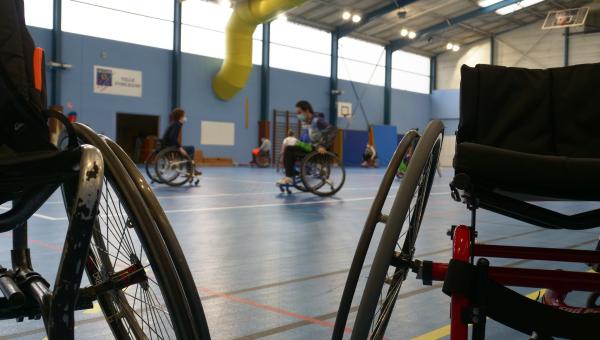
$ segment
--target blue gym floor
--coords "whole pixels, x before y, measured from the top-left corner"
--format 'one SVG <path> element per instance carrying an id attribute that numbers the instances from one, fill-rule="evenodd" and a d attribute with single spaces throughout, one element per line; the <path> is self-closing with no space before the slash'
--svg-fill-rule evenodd
<path id="1" fill-rule="evenodd" d="M 213 339 L 329 339 L 349 266 L 372 199 L 383 174 L 383 169 L 348 169 L 346 186 L 333 198 L 323 198 L 297 192 L 291 195 L 281 195 L 273 183 L 281 176 L 272 169 L 226 168 L 205 168 L 199 187 L 174 188 L 155 184 L 155 191 L 168 215 L 184 250 L 201 296 Z M 449 298 L 441 292 L 440 284 L 425 287 L 411 275 L 404 285 L 387 333 L 387 339 L 429 339 L 448 338 Z M 552 231 L 531 226 L 481 210 L 478 221 L 479 241 L 498 244 L 587 249 L 593 248 L 598 238 L 598 231 Z M 436 177 L 423 226 L 417 244 L 417 258 L 444 261 L 448 259 L 451 245 L 445 231 L 453 224 L 468 223 L 469 215 L 464 206 L 451 200 L 448 185 L 452 175 L 451 169 L 444 169 L 442 178 Z M 54 278 L 66 228 L 65 216 L 60 196 L 56 193 L 30 222 L 30 241 L 35 268 L 51 282 Z M 101 310 L 96 309 L 78 313 L 77 339 L 109 339 L 113 337 L 104 325 Z M 0 338 L 42 339 L 45 335 L 42 322 L 25 320 L 22 324 L 9 319 L 0 323 Z M 583 265 L 510 260 L 492 260 L 492 265 L 587 270 Z M 489 339 L 525 339 L 529 338 L 489 321 L 487 334 Z M 591 203 L 553 203 L 544 204 L 572 213 L 595 205 Z M 2 265 L 9 266 L 10 236 L 3 233 L 0 237 L 0 246 L 6 251 L 2 256 Z M 357 305 L 368 270 L 366 266 L 353 305 Z M 534 289 L 519 289 L 521 293 L 537 296 Z M 372 247 L 366 263 L 370 264 L 376 247 Z M 347 326 L 352 327 L 356 307 Z M 378 229 L 374 241 L 376 245 L 382 228 Z M 578 294 L 573 300 L 582 300 L 586 295 Z"/>

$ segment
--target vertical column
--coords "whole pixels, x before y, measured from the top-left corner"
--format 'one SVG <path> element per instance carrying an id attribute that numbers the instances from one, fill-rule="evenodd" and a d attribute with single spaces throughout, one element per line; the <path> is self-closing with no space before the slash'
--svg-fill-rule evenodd
<path id="1" fill-rule="evenodd" d="M 490 65 L 495 65 L 495 61 L 496 45 L 495 36 L 491 35 L 493 36 L 490 36 Z"/>
<path id="2" fill-rule="evenodd" d="M 384 125 L 391 125 L 391 97 L 392 89 L 391 85 L 392 79 L 392 57 L 393 51 L 390 45 L 385 46 L 385 73 L 384 96 L 384 115 L 383 119 Z"/>
<path id="3" fill-rule="evenodd" d="M 564 66 L 569 66 L 569 62 L 570 44 L 570 30 L 568 26 L 566 29 L 565 27 L 564 38 Z"/>
<path id="4" fill-rule="evenodd" d="M 62 15 L 62 0 L 53 0 L 53 19 L 52 42 L 52 54 L 51 52 L 52 62 L 62 63 L 62 31 L 61 27 Z M 56 67 L 52 67 L 51 72 L 51 81 L 52 89 L 50 101 L 50 105 L 59 105 L 61 101 L 60 80 L 60 75 L 59 73 L 61 69 Z"/>
<path id="5" fill-rule="evenodd" d="M 338 31 L 334 31 L 331 35 L 331 65 L 330 88 L 330 99 L 329 120 L 331 124 L 336 125 L 337 121 L 337 97 L 339 93 L 338 84 L 338 57 L 339 35 Z"/>
<path id="6" fill-rule="evenodd" d="M 261 137 L 269 138 L 269 119 L 268 121 L 270 98 L 270 22 L 263 23 L 262 52 L 261 78 L 260 99 L 260 110 L 259 133 L 259 142 Z"/>
<path id="7" fill-rule="evenodd" d="M 432 56 L 430 59 L 430 93 L 434 90 L 438 89 L 437 88 L 437 56 Z"/>
<path id="8" fill-rule="evenodd" d="M 181 106 L 181 28 L 182 8 L 182 4 L 180 0 L 174 0 L 174 18 L 173 23 L 174 27 L 173 34 L 172 66 L 172 84 L 171 107 L 173 108 Z"/>

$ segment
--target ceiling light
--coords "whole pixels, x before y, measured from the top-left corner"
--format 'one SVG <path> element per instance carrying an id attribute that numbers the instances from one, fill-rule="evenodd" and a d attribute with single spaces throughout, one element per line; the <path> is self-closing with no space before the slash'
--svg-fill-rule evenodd
<path id="1" fill-rule="evenodd" d="M 406 37 L 409 33 L 407 29 L 403 28 L 404 29 L 401 29 L 400 33 L 402 37 Z"/>
<path id="2" fill-rule="evenodd" d="M 454 46 L 452 43 L 447 43 L 446 48 L 448 50 L 452 50 Z"/>
<path id="3" fill-rule="evenodd" d="M 277 20 L 286 21 L 287 21 L 288 18 L 287 17 L 285 13 L 281 13 L 277 16 Z"/>
<path id="4" fill-rule="evenodd" d="M 455 44 L 454 44 L 452 48 L 452 51 L 456 52 L 459 51 L 460 47 L 459 45 Z"/>
<path id="5" fill-rule="evenodd" d="M 223 6 L 224 7 L 230 8 L 231 6 L 231 2 L 228 0 L 219 0 L 219 5 Z"/>
<path id="6" fill-rule="evenodd" d="M 352 17 L 352 22 L 357 23 L 361 21 L 362 19 L 362 17 L 360 15 L 356 14 L 355 13 Z"/>
<path id="7" fill-rule="evenodd" d="M 479 0 L 478 2 L 478 6 L 483 7 L 488 7 L 497 3 L 503 0 Z"/>
<path id="8" fill-rule="evenodd" d="M 543 1 L 544 0 L 524 0 L 519 2 L 496 10 L 496 13 L 500 15 L 506 15 L 517 11 L 524 8 L 534 5 Z"/>
<path id="9" fill-rule="evenodd" d="M 416 33 L 414 31 L 410 31 L 408 34 L 409 39 L 414 39 L 416 37 Z"/>
<path id="10" fill-rule="evenodd" d="M 352 15 L 349 11 L 344 11 L 342 15 L 343 20 L 351 20 L 349 19 L 353 16 Z"/>

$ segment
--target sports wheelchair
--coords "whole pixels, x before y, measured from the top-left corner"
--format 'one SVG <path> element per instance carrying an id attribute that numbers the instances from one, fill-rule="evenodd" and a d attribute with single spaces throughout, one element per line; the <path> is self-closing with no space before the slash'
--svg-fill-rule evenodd
<path id="1" fill-rule="evenodd" d="M 395 172 L 415 133 L 408 133 L 400 143 L 383 179 L 366 221 L 345 286 L 336 320 L 333 339 L 341 339 L 345 332 L 352 332 L 351 339 L 383 339 L 388 326 L 403 283 L 412 271 L 427 286 L 438 280 L 443 282 L 442 292 L 450 296 L 450 339 L 467 340 L 472 325 L 472 339 L 484 339 L 488 318 L 537 339 L 595 339 L 599 338 L 600 309 L 596 303 L 599 293 L 592 293 L 586 306 L 572 306 L 565 300 L 572 291 L 600 292 L 600 277 L 597 273 L 490 266 L 489 257 L 579 263 L 589 266 L 600 263 L 600 250 L 579 250 L 497 245 L 477 243 L 477 210 L 483 209 L 534 225 L 550 229 L 583 230 L 600 226 L 600 209 L 567 215 L 529 202 L 537 200 L 554 200 L 597 201 L 600 197 L 600 143 L 597 132 L 600 120 L 593 103 L 600 93 L 595 83 L 600 75 L 600 63 L 544 70 L 533 70 L 484 65 L 462 68 L 460 115 L 454 164 L 455 176 L 450 185 L 452 199 L 465 204 L 470 214 L 471 225 L 453 226 L 448 233 L 452 241 L 452 258 L 448 264 L 415 259 L 415 245 L 421 226 L 442 144 L 443 126 L 440 121 L 431 121 L 418 143 L 388 215 L 382 212 Z M 352 329 L 346 328 L 352 301 L 374 230 L 379 222 L 385 224 L 360 302 Z M 541 301 L 523 296 L 505 286 L 545 288 Z"/>
<path id="2" fill-rule="evenodd" d="M 165 184 L 176 187 L 181 186 L 187 183 L 197 186 L 199 183 L 199 176 L 196 170 L 195 161 L 188 156 L 182 154 L 177 147 L 161 147 L 161 142 L 159 140 L 154 151 L 148 156 L 145 162 L 145 170 L 152 183 L 158 183 Z"/>
<path id="3" fill-rule="evenodd" d="M 345 180 L 345 169 L 343 164 L 339 158 L 333 153 L 328 151 L 324 153 L 313 151 L 304 156 L 302 159 L 297 161 L 295 165 L 297 175 L 293 177 L 293 184 L 279 185 L 281 193 L 287 192 L 287 194 L 291 194 L 291 186 L 302 192 L 309 192 L 319 196 L 331 196 L 337 193 L 343 187 Z"/>

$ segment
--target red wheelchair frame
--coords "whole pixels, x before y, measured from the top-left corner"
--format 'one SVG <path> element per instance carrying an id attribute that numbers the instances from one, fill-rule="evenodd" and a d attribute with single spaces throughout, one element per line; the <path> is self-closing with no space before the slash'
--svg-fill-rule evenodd
<path id="1" fill-rule="evenodd" d="M 547 287 L 542 303 L 558 308 L 564 309 L 574 313 L 600 313 L 600 309 L 596 308 L 569 307 L 564 301 L 567 294 L 572 291 L 600 291 L 600 281 L 598 273 L 500 267 L 488 267 L 487 272 L 490 279 L 502 285 L 534 288 Z M 594 264 L 600 262 L 600 256 L 598 251 L 527 247 L 478 244 L 474 242 L 476 233 L 473 228 L 463 225 L 453 228 L 452 235 L 453 244 L 452 251 L 452 259 L 472 264 L 474 257 L 488 257 L 567 262 Z M 451 340 L 468 340 L 468 324 L 463 321 L 463 311 L 471 306 L 469 299 L 459 294 L 452 294 L 450 311 L 451 321 Z M 448 270 L 448 263 L 431 263 L 431 281 L 445 281 Z M 480 320 L 479 328 L 485 328 L 485 320 Z M 560 276 L 556 274 L 560 271 Z"/>

